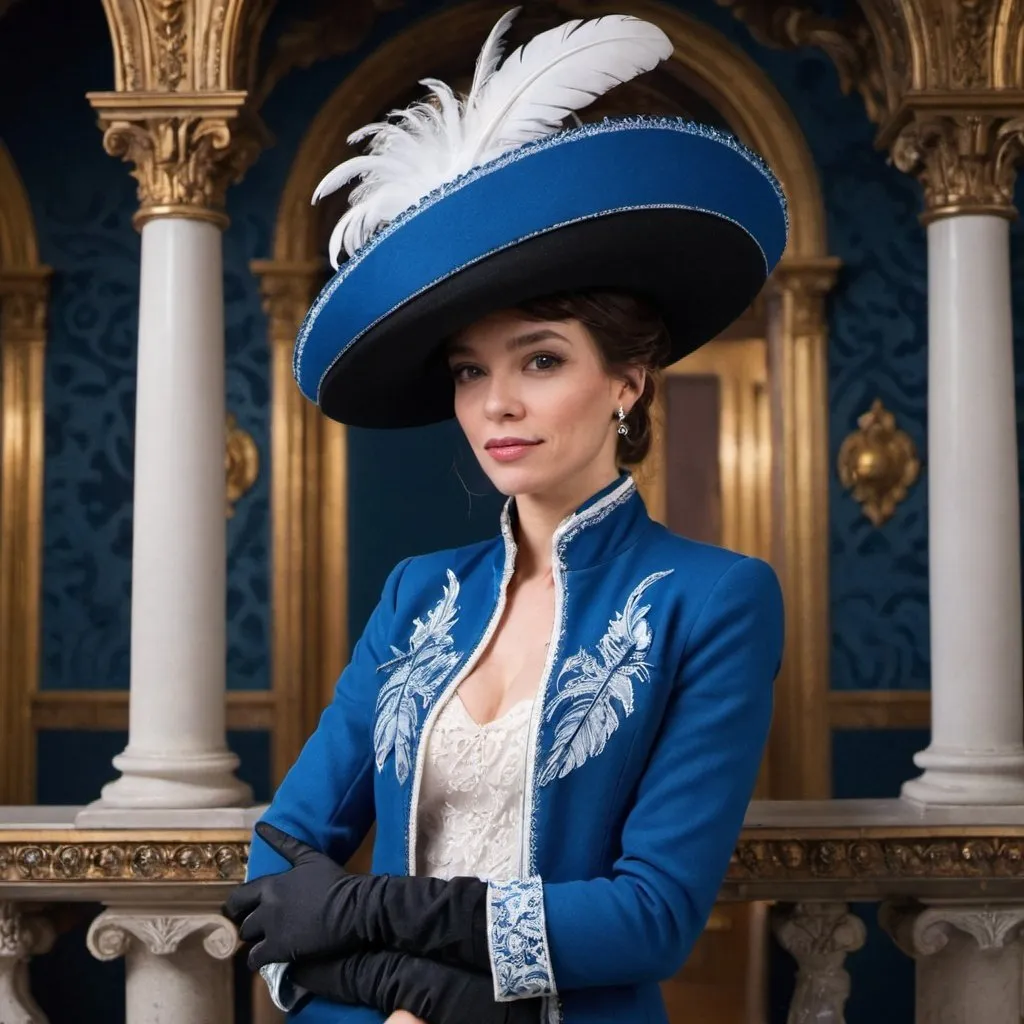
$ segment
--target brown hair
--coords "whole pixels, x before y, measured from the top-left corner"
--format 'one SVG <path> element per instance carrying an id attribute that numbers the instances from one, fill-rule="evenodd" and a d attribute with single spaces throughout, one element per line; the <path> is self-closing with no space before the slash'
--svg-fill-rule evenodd
<path id="1" fill-rule="evenodd" d="M 611 374 L 629 367 L 644 369 L 646 373 L 643 390 L 625 420 L 629 433 L 617 438 L 617 459 L 622 466 L 640 464 L 649 452 L 652 440 L 651 406 L 655 397 L 658 381 L 657 371 L 667 356 L 670 345 L 668 332 L 660 314 L 653 305 L 631 293 L 608 290 L 590 290 L 554 294 L 520 304 L 515 310 L 530 320 L 551 321 L 577 320 L 588 330 L 595 342 L 607 369 Z"/>

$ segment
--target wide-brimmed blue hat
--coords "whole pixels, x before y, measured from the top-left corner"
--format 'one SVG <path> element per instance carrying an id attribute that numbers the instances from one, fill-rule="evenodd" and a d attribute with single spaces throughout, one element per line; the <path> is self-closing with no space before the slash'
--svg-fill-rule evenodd
<path id="1" fill-rule="evenodd" d="M 442 349 L 447 338 L 485 315 L 544 295 L 594 289 L 628 290 L 659 308 L 672 341 L 667 363 L 675 361 L 716 336 L 747 309 L 784 251 L 788 224 L 782 188 L 762 159 L 727 133 L 681 119 L 636 117 L 560 129 L 563 119 L 615 84 L 648 70 L 671 54 L 671 43 L 657 27 L 627 16 L 575 22 L 539 35 L 498 66 L 502 38 L 514 11 L 497 23 L 481 54 L 472 89 L 465 99 L 456 98 L 443 83 L 427 80 L 433 98 L 353 135 L 350 142 L 373 136 L 369 154 L 346 161 L 324 179 L 314 199 L 361 176 L 330 242 L 335 272 L 300 326 L 293 367 L 301 390 L 330 417 L 351 425 L 398 428 L 435 422 L 452 417 L 454 386 Z M 352 254 L 339 267 L 341 248 Z"/>

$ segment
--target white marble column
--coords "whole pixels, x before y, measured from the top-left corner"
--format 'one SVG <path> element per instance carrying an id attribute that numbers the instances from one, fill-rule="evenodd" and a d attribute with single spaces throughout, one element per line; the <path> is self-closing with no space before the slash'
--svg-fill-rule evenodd
<path id="1" fill-rule="evenodd" d="M 931 744 L 914 758 L 924 774 L 904 784 L 903 796 L 923 804 L 1024 804 L 1024 687 L 1022 681 L 1020 522 L 1009 259 L 1009 221 L 1004 215 L 969 213 L 939 217 L 928 225 L 929 358 L 928 363 L 928 500 L 932 718 Z"/>
<path id="2" fill-rule="evenodd" d="M 916 960 L 916 1024 L 1020 1024 L 1024 995 L 1024 904 L 964 904 L 913 907 L 882 904 L 878 919 L 904 953 Z"/>
<path id="3" fill-rule="evenodd" d="M 110 809 L 182 809 L 234 807 L 252 802 L 250 788 L 233 776 L 239 759 L 227 749 L 225 739 L 226 612 L 225 409 L 222 241 L 220 227 L 209 220 L 179 216 L 150 218 L 142 228 L 135 446 L 129 739 L 126 750 L 113 760 L 122 776 L 103 788 L 101 801 L 83 812 L 79 825 L 100 825 Z"/>
<path id="4" fill-rule="evenodd" d="M 52 946 L 55 936 L 53 926 L 42 916 L 23 913 L 18 904 L 0 901 L 0 1024 L 48 1024 L 46 1017 L 30 994 L 28 976 L 28 961 L 32 956 L 47 952 Z"/>
<path id="5" fill-rule="evenodd" d="M 233 1019 L 233 980 L 231 960 L 238 944 L 237 932 L 232 923 L 214 912 L 176 907 L 108 909 L 93 921 L 87 936 L 87 947 L 94 957 L 106 961 L 126 956 L 126 1024 L 229 1024 Z"/>

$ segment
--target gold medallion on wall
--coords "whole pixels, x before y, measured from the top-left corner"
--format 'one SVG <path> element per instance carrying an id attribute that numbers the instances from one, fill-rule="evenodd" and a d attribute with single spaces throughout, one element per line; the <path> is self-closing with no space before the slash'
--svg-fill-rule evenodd
<path id="1" fill-rule="evenodd" d="M 257 446 L 251 434 L 238 426 L 236 418 L 233 414 L 228 414 L 226 425 L 226 444 L 225 459 L 227 499 L 226 512 L 228 519 L 234 516 L 236 503 L 250 490 L 258 477 L 259 469 L 259 454 Z"/>
<path id="2" fill-rule="evenodd" d="M 919 476 L 920 464 L 913 440 L 903 431 L 897 428 L 894 415 L 886 409 L 881 399 L 876 399 L 869 410 L 858 418 L 858 428 L 845 439 L 839 451 L 837 469 L 842 485 L 861 506 L 865 516 L 878 528 L 892 517 L 897 505 L 907 497 L 909 489 Z"/>

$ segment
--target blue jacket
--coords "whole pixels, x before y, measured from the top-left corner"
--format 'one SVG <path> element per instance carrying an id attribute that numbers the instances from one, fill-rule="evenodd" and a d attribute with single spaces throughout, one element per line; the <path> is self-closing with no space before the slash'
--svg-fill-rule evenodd
<path id="1" fill-rule="evenodd" d="M 628 474 L 565 519 L 554 535 L 555 626 L 528 745 L 523 837 L 518 878 L 489 883 L 490 952 L 497 999 L 545 996 L 541 1024 L 664 1024 L 667 1020 L 658 983 L 679 971 L 711 912 L 755 784 L 771 719 L 773 685 L 783 648 L 783 607 L 777 577 L 765 562 L 680 538 L 651 520 Z M 405 560 L 394 569 L 317 729 L 276 793 L 265 819 L 344 863 L 377 821 L 373 872 L 399 874 L 415 872 L 416 807 L 427 737 L 438 714 L 487 645 L 500 619 L 516 553 L 508 505 L 497 540 Z M 379 1012 L 312 999 L 291 1016 L 302 1024 L 381 1024 Z M 287 864 L 254 835 L 249 877 L 287 869 Z"/>

